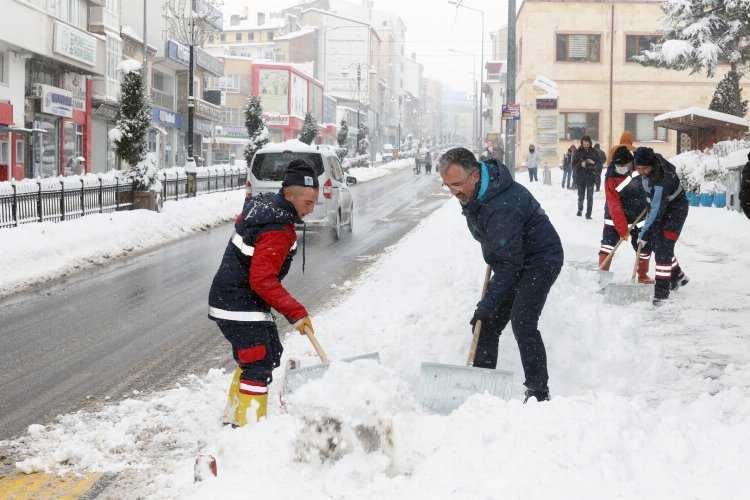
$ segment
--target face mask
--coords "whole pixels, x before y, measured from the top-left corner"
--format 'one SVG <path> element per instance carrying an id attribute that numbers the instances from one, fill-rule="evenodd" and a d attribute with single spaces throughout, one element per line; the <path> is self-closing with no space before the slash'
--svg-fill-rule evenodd
<path id="1" fill-rule="evenodd" d="M 620 165 L 615 164 L 615 170 L 618 174 L 623 175 L 624 175 L 628 174 L 631 170 L 631 165 L 629 162 L 628 164 Z"/>

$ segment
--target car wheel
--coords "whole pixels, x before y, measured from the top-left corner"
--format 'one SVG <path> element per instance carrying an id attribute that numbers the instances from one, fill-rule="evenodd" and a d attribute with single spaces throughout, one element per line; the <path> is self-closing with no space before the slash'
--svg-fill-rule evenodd
<path id="1" fill-rule="evenodd" d="M 336 212 L 336 217 L 334 225 L 332 228 L 332 234 L 335 240 L 340 240 L 343 234 L 342 227 L 341 213 L 340 209 Z"/>

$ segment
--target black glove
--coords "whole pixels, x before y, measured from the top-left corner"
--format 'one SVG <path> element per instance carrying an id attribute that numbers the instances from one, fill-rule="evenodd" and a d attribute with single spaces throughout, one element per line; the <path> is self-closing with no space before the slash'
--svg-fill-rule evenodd
<path id="1" fill-rule="evenodd" d="M 473 316 L 470 321 L 470 326 L 474 327 L 477 321 L 482 321 L 480 322 L 485 323 L 490 319 L 490 315 L 481 309 L 477 308 L 475 311 Z"/>

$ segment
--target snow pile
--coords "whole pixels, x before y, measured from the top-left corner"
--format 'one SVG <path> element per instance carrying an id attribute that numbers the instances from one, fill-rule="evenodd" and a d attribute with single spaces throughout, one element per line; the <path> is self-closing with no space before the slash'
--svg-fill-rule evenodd
<path id="1" fill-rule="evenodd" d="M 125 74 L 133 72 L 137 72 L 141 70 L 142 64 L 141 62 L 133 59 L 126 59 L 121 61 L 118 65 L 118 70 Z"/>
<path id="2" fill-rule="evenodd" d="M 556 186 L 531 186 L 563 238 L 567 262 L 549 297 L 540 325 L 548 351 L 553 401 L 523 406 L 519 399 L 505 401 L 478 394 L 449 416 L 428 415 L 419 410 L 413 394 L 421 360 L 462 364 L 470 338 L 468 320 L 477 301 L 484 264 L 454 200 L 447 203 L 377 262 L 338 305 L 313 317 L 319 339 L 333 359 L 379 350 L 382 362 L 333 363 L 326 375 L 278 401 L 282 370 L 277 370 L 267 421 L 234 431 L 219 425 L 230 375 L 216 371 L 140 401 L 128 400 L 95 412 L 67 415 L 50 427 L 32 426 L 27 437 L 6 445 L 23 453 L 22 471 L 124 471 L 139 468 L 137 487 L 108 494 L 165 498 L 246 498 L 251 484 L 253 495 L 267 499 L 306 498 L 467 498 L 622 499 L 745 498 L 742 488 L 750 438 L 750 352 L 744 339 L 750 316 L 745 299 L 750 255 L 733 253 L 731 249 L 750 246 L 747 222 L 737 214 L 727 214 L 717 221 L 706 211 L 691 211 L 677 254 L 693 281 L 658 311 L 645 302 L 621 308 L 604 303 L 597 291 L 596 254 L 602 226 L 602 199 L 598 193 L 596 223 L 573 217 L 575 197 Z M 516 372 L 515 392 L 520 396 L 522 372 L 513 336 L 507 330 L 501 340 L 501 365 Z M 219 478 L 193 484 L 192 468 L 197 452 L 213 454 L 218 460 Z M 306 338 L 293 334 L 285 342 L 285 355 L 316 362 Z M 617 254 L 613 267 L 617 280 L 628 280 L 634 254 L 628 247 Z"/>
<path id="3" fill-rule="evenodd" d="M 710 149 L 703 151 L 690 151 L 677 155 L 669 160 L 676 168 L 683 185 L 687 191 L 709 193 L 721 192 L 726 191 L 729 173 L 728 169 L 744 165 L 748 160 L 748 154 L 750 154 L 750 145 L 746 141 L 723 141 L 716 144 Z"/>
<path id="4" fill-rule="evenodd" d="M 165 202 L 161 213 L 144 210 L 125 211 L 106 214 L 95 214 L 62 223 L 49 222 L 28 224 L 2 230 L 2 238 L 6 244 L 0 264 L 0 297 L 13 293 L 25 287 L 64 276 L 70 273 L 139 251 L 143 251 L 232 219 L 240 212 L 245 196 L 244 190 L 208 194 L 187 200 Z"/>
<path id="5" fill-rule="evenodd" d="M 29 178 L 18 181 L 13 180 L 0 182 L 0 194 L 7 194 L 12 193 L 12 185 L 15 184 L 18 193 L 29 192 L 37 192 L 41 184 L 41 189 L 45 191 L 52 190 L 59 190 L 62 184 L 67 189 L 80 189 L 82 180 L 85 187 L 98 186 L 101 178 L 103 185 L 114 185 L 118 177 L 122 183 L 126 181 L 121 171 L 115 170 L 111 170 L 105 173 L 90 173 L 83 175 L 57 176 L 44 178 Z"/>
<path id="6" fill-rule="evenodd" d="M 369 181 L 388 175 L 393 172 L 406 168 L 414 168 L 414 158 L 406 158 L 384 163 L 375 167 L 360 167 L 350 168 L 347 172 L 347 174 L 355 177 L 359 183 Z"/>

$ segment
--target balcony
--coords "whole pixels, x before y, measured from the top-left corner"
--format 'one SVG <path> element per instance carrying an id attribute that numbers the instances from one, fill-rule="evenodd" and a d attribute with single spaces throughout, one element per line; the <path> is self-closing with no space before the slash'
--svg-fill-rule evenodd
<path id="1" fill-rule="evenodd" d="M 170 110 L 174 110 L 174 95 L 151 88 L 151 97 L 153 105 L 164 108 Z"/>
<path id="2" fill-rule="evenodd" d="M 120 28 L 117 14 L 101 6 L 91 6 L 89 12 L 90 12 L 89 23 L 89 29 L 94 32 L 103 33 L 106 31 L 119 32 Z"/>

